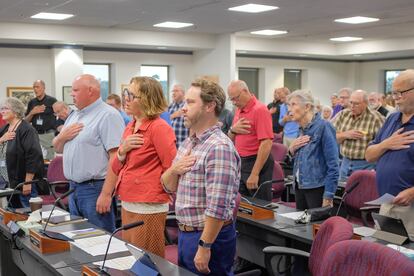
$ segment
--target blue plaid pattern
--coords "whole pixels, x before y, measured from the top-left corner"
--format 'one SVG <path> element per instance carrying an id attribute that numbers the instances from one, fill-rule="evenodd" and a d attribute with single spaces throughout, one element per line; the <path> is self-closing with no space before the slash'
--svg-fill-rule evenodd
<path id="1" fill-rule="evenodd" d="M 184 140 L 188 137 L 189 133 L 188 129 L 184 126 L 184 120 L 183 116 L 179 117 L 178 117 L 171 120 L 172 126 L 174 130 L 176 138 L 176 144 L 177 148 L 179 147 Z M 185 101 L 183 101 L 179 103 L 172 103 L 168 108 L 168 112 L 171 114 L 183 108 Z"/>

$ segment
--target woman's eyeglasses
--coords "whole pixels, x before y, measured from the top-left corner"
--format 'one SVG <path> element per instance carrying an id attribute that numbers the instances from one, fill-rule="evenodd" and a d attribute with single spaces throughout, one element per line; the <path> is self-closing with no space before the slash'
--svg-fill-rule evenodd
<path id="1" fill-rule="evenodd" d="M 123 97 L 125 98 L 129 101 L 133 101 L 135 99 L 140 99 L 141 97 L 142 96 L 138 96 L 131 92 L 127 89 L 125 89 L 123 93 Z"/>

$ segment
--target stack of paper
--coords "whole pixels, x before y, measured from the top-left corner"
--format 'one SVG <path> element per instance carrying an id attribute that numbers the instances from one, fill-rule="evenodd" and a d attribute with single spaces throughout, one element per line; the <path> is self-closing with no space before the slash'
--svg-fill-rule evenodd
<path id="1" fill-rule="evenodd" d="M 101 235 L 101 236 L 79 239 L 71 243 L 82 250 L 89 254 L 93 256 L 104 255 L 109 241 L 110 235 Z M 112 238 L 111 244 L 108 253 L 109 254 L 126 251 L 128 251 L 127 247 L 126 247 L 124 242 L 116 238 Z"/>
<path id="2" fill-rule="evenodd" d="M 357 227 L 353 229 L 353 232 L 358 235 L 364 237 L 369 237 L 373 235 L 376 231 L 377 230 L 372 228 L 361 226 L 363 227 Z"/>
<path id="3" fill-rule="evenodd" d="M 57 209 L 55 209 L 52 214 L 51 217 L 62 216 L 69 215 L 69 213 L 68 212 Z M 42 216 L 42 219 L 47 219 L 49 216 L 51 212 L 52 211 L 43 211 L 41 212 Z"/>
<path id="4" fill-rule="evenodd" d="M 110 268 L 121 270 L 126 270 L 131 268 L 134 264 L 136 260 L 133 256 L 129 256 L 125 257 L 122 257 L 114 259 L 108 260 L 106 260 L 105 265 L 105 267 Z M 104 261 L 99 261 L 101 262 L 94 262 L 93 264 L 98 266 L 101 267 L 103 262 Z"/>
<path id="5" fill-rule="evenodd" d="M 304 213 L 304 211 L 299 211 L 297 212 L 282 213 L 277 215 L 280 216 L 285 217 L 290 219 L 295 220 L 299 219 Z"/>

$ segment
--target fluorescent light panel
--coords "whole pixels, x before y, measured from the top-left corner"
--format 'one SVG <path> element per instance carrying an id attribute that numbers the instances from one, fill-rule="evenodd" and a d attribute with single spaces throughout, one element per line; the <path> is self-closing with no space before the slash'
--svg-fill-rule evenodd
<path id="1" fill-rule="evenodd" d="M 357 16 L 353 17 L 339 19 L 336 19 L 334 20 L 335 22 L 351 24 L 358 24 L 374 22 L 379 21 L 379 19 L 377 18 L 366 17 L 360 16 Z"/>
<path id="2" fill-rule="evenodd" d="M 183 28 L 191 26 L 193 26 L 193 24 L 191 23 L 177 22 L 167 21 L 165 22 L 164 22 L 153 25 L 154 27 L 169 28 Z"/>
<path id="3" fill-rule="evenodd" d="M 260 35 L 264 35 L 268 36 L 279 35 L 289 33 L 286 31 L 277 30 L 273 30 L 265 29 L 267 30 L 263 30 L 255 31 L 251 32 L 251 34 Z"/>
<path id="4" fill-rule="evenodd" d="M 31 16 L 31 18 L 36 19 L 56 20 L 64 20 L 70 18 L 74 16 L 73 14 L 52 13 L 46 13 L 42 12 Z"/>
<path id="5" fill-rule="evenodd" d="M 338 37 L 334 38 L 330 38 L 331 41 L 343 42 L 356 41 L 361 40 L 364 38 L 358 37 Z"/>
<path id="6" fill-rule="evenodd" d="M 277 9 L 280 9 L 276 6 L 264 5 L 257 4 L 253 4 L 252 3 L 244 5 L 229 8 L 228 10 L 233 11 L 243 12 L 250 13 L 259 13 Z"/>

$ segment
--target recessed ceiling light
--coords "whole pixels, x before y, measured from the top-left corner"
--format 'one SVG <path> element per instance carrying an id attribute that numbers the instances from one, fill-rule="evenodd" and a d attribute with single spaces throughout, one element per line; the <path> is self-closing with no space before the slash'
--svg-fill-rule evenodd
<path id="1" fill-rule="evenodd" d="M 338 37 L 334 38 L 330 38 L 331 41 L 343 42 L 356 41 L 361 40 L 364 38 L 358 37 Z"/>
<path id="2" fill-rule="evenodd" d="M 194 25 L 191 23 L 176 22 L 166 21 L 168 22 L 164 22 L 153 25 L 154 27 L 171 28 L 182 28 L 192 26 Z"/>
<path id="3" fill-rule="evenodd" d="M 42 13 L 44 12 L 36 14 L 32 16 L 31 17 L 31 18 L 38 19 L 55 20 L 64 20 L 70 18 L 74 16 L 73 14 L 52 13 Z"/>
<path id="4" fill-rule="evenodd" d="M 155 48 L 162 50 L 167 49 L 167 47 L 163 46 L 158 46 Z"/>
<path id="5" fill-rule="evenodd" d="M 233 11 L 243 12 L 250 13 L 257 13 L 264 12 L 272 10 L 279 9 L 277 6 L 264 5 L 256 4 L 245 4 L 247 5 L 243 5 L 229 8 L 228 10 Z"/>
<path id="6" fill-rule="evenodd" d="M 361 57 L 363 55 L 359 54 L 355 54 L 352 56 L 357 57 Z"/>
<path id="7" fill-rule="evenodd" d="M 303 54 L 298 55 L 301 57 L 307 57 L 309 55 Z"/>
<path id="8" fill-rule="evenodd" d="M 288 31 L 275 30 L 271 30 L 267 29 L 266 30 L 262 30 L 256 31 L 251 32 L 251 34 L 260 35 L 264 35 L 268 36 L 279 35 L 288 33 Z"/>
<path id="9" fill-rule="evenodd" d="M 241 54 L 246 54 L 247 52 L 248 51 L 241 50 L 236 53 Z"/>
<path id="10" fill-rule="evenodd" d="M 353 17 L 339 19 L 336 19 L 334 20 L 335 22 L 353 24 L 359 24 L 373 22 L 379 21 L 379 19 L 377 18 L 366 17 L 360 16 L 357 16 Z"/>

